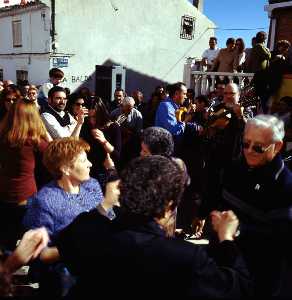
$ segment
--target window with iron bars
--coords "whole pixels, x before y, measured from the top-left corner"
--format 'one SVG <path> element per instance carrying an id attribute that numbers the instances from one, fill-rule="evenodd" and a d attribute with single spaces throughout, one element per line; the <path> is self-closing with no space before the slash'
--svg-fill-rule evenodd
<path id="1" fill-rule="evenodd" d="M 180 37 L 181 39 L 185 39 L 192 40 L 194 36 L 195 22 L 195 18 L 191 16 L 184 15 L 181 19 L 181 24 Z"/>

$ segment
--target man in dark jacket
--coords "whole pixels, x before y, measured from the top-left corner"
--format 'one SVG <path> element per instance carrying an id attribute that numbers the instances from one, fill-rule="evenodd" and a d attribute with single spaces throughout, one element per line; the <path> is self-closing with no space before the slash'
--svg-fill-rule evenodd
<path id="1" fill-rule="evenodd" d="M 238 221 L 235 215 L 230 211 L 212 213 L 212 221 L 220 242 L 217 246 L 216 257 L 210 257 L 202 246 L 195 245 L 186 241 L 170 237 L 173 233 L 176 208 L 182 193 L 185 182 L 185 177 L 177 164 L 165 157 L 153 155 L 137 159 L 131 162 L 121 175 L 120 196 L 121 214 L 112 221 L 99 214 L 97 210 L 82 214 L 68 227 L 60 234 L 57 246 L 60 256 L 73 274 L 78 275 L 78 282 L 72 294 L 77 298 L 82 297 L 86 299 L 94 296 L 116 296 L 121 299 L 126 298 L 180 297 L 205 298 L 227 298 L 236 299 L 250 297 L 251 287 L 248 273 L 234 242 L 234 238 L 238 225 Z"/>
<path id="2" fill-rule="evenodd" d="M 232 209 L 240 219 L 240 235 L 237 239 L 237 243 L 243 254 L 249 269 L 255 280 L 256 296 L 283 298 L 290 297 L 292 293 L 291 285 L 289 281 L 292 269 L 291 260 L 291 250 L 289 238 L 292 232 L 292 219 L 291 215 L 292 207 L 292 174 L 284 164 L 279 154 L 283 144 L 284 132 L 284 125 L 282 121 L 273 116 L 265 115 L 259 115 L 247 121 L 243 138 L 243 158 L 225 169 L 223 174 L 221 187 L 211 189 L 201 212 L 206 216 L 213 209 L 218 208 L 223 210 Z"/>

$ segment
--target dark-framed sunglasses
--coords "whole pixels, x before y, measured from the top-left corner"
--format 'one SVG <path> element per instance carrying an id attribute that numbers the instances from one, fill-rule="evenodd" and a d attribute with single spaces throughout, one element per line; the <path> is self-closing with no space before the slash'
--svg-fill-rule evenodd
<path id="1" fill-rule="evenodd" d="M 81 107 L 81 106 L 85 106 L 85 104 L 84 103 L 80 103 L 76 102 L 78 103 L 74 103 L 74 105 Z"/>
<path id="2" fill-rule="evenodd" d="M 252 145 L 252 147 L 251 147 L 253 151 L 257 153 L 262 154 L 269 150 L 269 149 L 273 144 L 268 145 L 270 146 L 265 147 L 258 145 Z M 244 149 L 249 149 L 251 145 L 251 143 L 247 142 L 243 142 L 242 145 Z"/>

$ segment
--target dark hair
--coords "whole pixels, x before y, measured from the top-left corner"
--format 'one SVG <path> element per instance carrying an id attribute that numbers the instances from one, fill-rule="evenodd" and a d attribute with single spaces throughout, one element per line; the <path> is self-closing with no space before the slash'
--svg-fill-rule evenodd
<path id="1" fill-rule="evenodd" d="M 98 127 L 102 127 L 108 124 L 111 120 L 109 113 L 105 105 L 100 97 L 93 97 L 92 100 L 90 109 L 94 109 L 96 112 L 96 126 Z"/>
<path id="2" fill-rule="evenodd" d="M 215 89 L 216 89 L 218 85 L 226 85 L 226 83 L 224 82 L 225 81 L 218 78 L 217 82 L 215 84 Z"/>
<path id="3" fill-rule="evenodd" d="M 217 38 L 215 37 L 211 37 L 210 36 L 209 41 L 214 40 L 217 44 Z"/>
<path id="4" fill-rule="evenodd" d="M 191 93 L 194 97 L 195 93 L 194 89 L 190 88 L 188 88 L 187 91 L 187 93 Z"/>
<path id="5" fill-rule="evenodd" d="M 228 38 L 226 42 L 226 46 L 228 46 L 230 44 L 235 44 L 235 39 L 233 38 Z"/>
<path id="6" fill-rule="evenodd" d="M 245 48 L 245 44 L 243 39 L 241 38 L 237 38 L 236 41 L 237 43 L 239 41 L 241 44 L 241 48 L 239 49 L 243 51 Z"/>
<path id="7" fill-rule="evenodd" d="M 84 97 L 79 94 L 75 93 L 73 93 L 68 96 L 68 100 L 66 105 L 66 109 L 65 110 L 69 112 L 72 116 L 73 114 L 73 106 L 76 102 L 78 99 L 82 99 L 84 100 L 84 104 L 85 106 L 85 101 Z"/>
<path id="8" fill-rule="evenodd" d="M 288 96 L 286 96 L 282 97 L 279 101 L 280 103 L 284 103 L 290 108 L 292 108 L 292 97 Z"/>
<path id="9" fill-rule="evenodd" d="M 185 88 L 187 86 L 182 82 L 178 82 L 176 83 L 175 83 L 169 86 L 169 96 L 172 98 L 175 94 L 176 91 L 180 91 L 184 85 Z"/>
<path id="10" fill-rule="evenodd" d="M 149 149 L 152 155 L 161 155 L 166 157 L 170 157 L 173 155 L 174 149 L 174 144 L 172 136 L 170 132 L 163 128 L 159 127 L 147 127 L 143 132 L 142 137 L 142 141 Z"/>
<path id="11" fill-rule="evenodd" d="M 197 101 L 201 103 L 202 102 L 204 102 L 205 106 L 208 106 L 209 105 L 209 101 L 207 96 L 203 95 L 199 95 L 201 96 L 197 96 L 195 99 L 199 100 Z"/>
<path id="12" fill-rule="evenodd" d="M 64 76 L 64 72 L 61 70 L 57 68 L 53 68 L 51 69 L 50 69 L 49 73 L 49 77 L 51 78 L 55 78 L 62 79 Z"/>
<path id="13" fill-rule="evenodd" d="M 277 41 L 276 45 L 277 47 L 281 46 L 285 48 L 289 48 L 291 45 L 291 43 L 287 40 L 281 40 Z"/>
<path id="14" fill-rule="evenodd" d="M 49 90 L 48 94 L 48 98 L 52 98 L 54 95 L 54 93 L 59 92 L 64 92 L 66 95 L 67 97 L 67 94 L 65 88 L 58 86 L 54 86 Z"/>
<path id="15" fill-rule="evenodd" d="M 160 218 L 164 216 L 165 210 L 170 201 L 173 201 L 172 208 L 173 209 L 178 206 L 180 200 L 184 189 L 185 177 L 183 173 L 177 164 L 171 160 L 162 156 L 155 155 L 142 158 L 133 159 L 121 173 L 121 182 L 120 189 L 121 193 L 119 198 L 122 209 L 126 212 L 149 218 Z"/>
<path id="16" fill-rule="evenodd" d="M 10 84 L 3 90 L 10 90 L 16 93 L 20 93 L 21 95 L 21 92 L 18 86 L 14 84 Z"/>
<path id="17" fill-rule="evenodd" d="M 257 33 L 256 36 L 256 42 L 258 43 L 262 43 L 266 40 L 267 36 L 266 32 L 262 31 L 261 31 Z"/>
<path id="18" fill-rule="evenodd" d="M 230 44 L 235 44 L 235 39 L 233 38 L 228 38 L 226 42 L 226 46 L 228 46 Z"/>
<path id="19" fill-rule="evenodd" d="M 17 101 L 21 100 L 23 98 L 18 88 L 10 90 L 9 91 L 6 87 L 0 94 L 0 122 L 3 119 L 7 112 L 6 108 L 4 103 L 7 96 L 12 94 L 13 95 L 14 95 Z"/>
<path id="20" fill-rule="evenodd" d="M 123 93 L 125 97 L 125 91 L 121 88 L 116 88 L 114 93 L 122 91 L 120 92 L 124 92 Z"/>

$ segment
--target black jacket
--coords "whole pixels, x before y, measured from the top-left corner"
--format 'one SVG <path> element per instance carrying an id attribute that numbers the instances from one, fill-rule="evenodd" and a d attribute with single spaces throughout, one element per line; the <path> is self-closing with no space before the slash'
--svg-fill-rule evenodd
<path id="1" fill-rule="evenodd" d="M 79 276 L 78 283 L 73 294 L 84 298 L 88 295 L 104 295 L 108 297 L 116 296 L 120 299 L 129 298 L 149 298 L 147 299 L 174 297 L 231 298 L 233 299 L 246 298 L 251 294 L 251 286 L 248 273 L 234 242 L 225 241 L 218 245 L 216 261 L 208 255 L 204 248 L 179 239 L 166 238 L 164 231 L 155 222 L 130 215 L 118 217 L 111 222 L 94 210 L 88 213 L 81 214 L 72 224 L 61 233 L 57 245 L 62 258 L 72 273 Z"/>
<path id="2" fill-rule="evenodd" d="M 239 217 L 241 234 L 237 240 L 238 245 L 242 252 L 249 269 L 255 280 L 256 294 L 269 297 L 274 296 L 279 298 L 291 297 L 292 293 L 292 288 L 290 283 L 292 272 L 292 259 L 290 241 L 292 230 L 292 174 L 284 164 L 280 156 L 276 156 L 272 162 L 260 168 L 250 169 L 244 159 L 233 163 L 233 164 L 225 169 L 221 187 L 212 190 L 206 201 L 209 202 L 208 209 L 205 214 L 213 209 L 227 210 L 231 209 Z"/>

